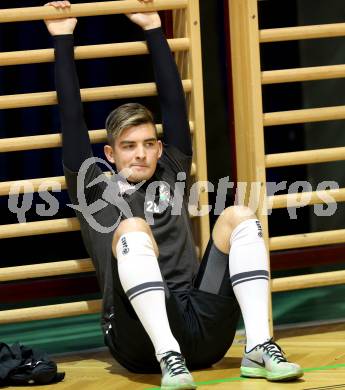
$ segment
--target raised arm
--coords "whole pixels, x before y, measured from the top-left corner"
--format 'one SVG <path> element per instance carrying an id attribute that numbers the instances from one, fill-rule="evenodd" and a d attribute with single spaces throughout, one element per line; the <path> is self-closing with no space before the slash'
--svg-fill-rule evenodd
<path id="1" fill-rule="evenodd" d="M 163 137 L 163 141 L 168 144 L 173 145 L 185 154 L 192 155 L 192 147 L 190 131 L 183 88 L 176 64 L 165 37 L 161 28 L 161 22 L 158 13 L 154 12 L 148 13 L 138 13 L 127 15 L 132 21 L 144 29 L 149 50 L 151 54 L 161 109 L 164 133 Z"/>
<path id="2" fill-rule="evenodd" d="M 79 85 L 74 59 L 74 49 L 73 32 L 77 21 L 74 17 L 65 19 L 51 20 L 45 20 L 48 30 L 54 38 L 55 54 L 55 80 L 58 99 L 62 132 L 63 147 L 62 151 L 64 164 L 70 171 L 77 172 L 84 160 L 92 155 L 92 151 L 87 127 L 84 118 Z M 46 4 L 58 8 L 66 8 L 70 7 L 69 1 L 59 1 Z"/>

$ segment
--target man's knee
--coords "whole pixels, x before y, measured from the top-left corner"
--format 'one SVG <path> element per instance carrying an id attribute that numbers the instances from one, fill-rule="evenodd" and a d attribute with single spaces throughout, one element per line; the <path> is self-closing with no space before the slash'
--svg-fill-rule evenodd
<path id="1" fill-rule="evenodd" d="M 235 205 L 227 208 L 222 212 L 217 221 L 213 229 L 212 233 L 212 237 L 215 244 L 218 249 L 224 253 L 229 253 L 230 247 L 230 238 L 232 233 L 237 226 L 242 222 L 249 219 L 256 218 L 255 214 L 253 213 L 251 209 L 245 206 L 239 206 Z"/>
<path id="2" fill-rule="evenodd" d="M 228 225 L 229 226 L 231 230 L 233 230 L 242 222 L 249 219 L 255 219 L 257 218 L 253 212 L 249 207 L 240 205 L 235 205 L 230 207 L 229 207 L 224 210 L 223 211 L 220 216 L 224 223 Z"/>
<path id="3" fill-rule="evenodd" d="M 155 241 L 150 227 L 144 219 L 136 217 L 132 217 L 121 221 L 114 233 L 112 243 L 112 247 L 114 255 L 116 255 L 116 247 L 119 240 L 121 236 L 128 233 L 135 232 L 142 232 L 147 234 L 151 239 L 156 256 L 158 256 L 158 247 Z"/>

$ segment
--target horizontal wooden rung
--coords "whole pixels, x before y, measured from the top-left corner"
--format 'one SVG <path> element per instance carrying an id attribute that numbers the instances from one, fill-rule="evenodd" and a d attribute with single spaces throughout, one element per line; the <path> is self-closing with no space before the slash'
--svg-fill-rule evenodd
<path id="1" fill-rule="evenodd" d="M 55 233 L 70 232 L 76 231 L 80 230 L 80 225 L 78 220 L 75 216 L 75 218 L 66 218 L 50 220 L 31 222 L 0 225 L 0 239 L 5 239 L 9 238 L 29 236 L 49 234 Z"/>
<path id="2" fill-rule="evenodd" d="M 345 160 L 345 147 L 339 147 L 337 148 L 333 148 L 317 149 L 305 151 L 300 151 L 284 153 L 279 153 L 269 154 L 265 156 L 265 160 L 266 168 L 280 167 L 285 166 L 320 163 L 328 162 Z"/>
<path id="3" fill-rule="evenodd" d="M 124 56 L 141 55 L 148 53 L 146 42 L 126 42 L 107 44 L 76 46 L 74 50 L 74 56 L 75 60 L 102 58 Z M 41 49 L 37 50 L 33 50 L 4 52 L 0 53 L 0 66 L 17 65 L 39 63 L 53 62 L 55 58 L 53 49 Z M 169 39 L 168 42 L 170 49 L 174 52 L 189 50 L 189 38 L 178 38 L 176 39 Z"/>
<path id="4" fill-rule="evenodd" d="M 300 234 L 283 236 L 271 237 L 269 240 L 269 249 L 272 251 L 289 249 L 305 247 L 318 246 L 334 244 L 345 243 L 345 229 L 335 230 Z"/>
<path id="5" fill-rule="evenodd" d="M 323 121 L 338 120 L 345 119 L 345 106 L 335 106 L 333 107 L 329 107 L 306 109 L 286 111 L 276 112 L 272 112 L 263 114 L 263 118 L 264 126 L 270 126 L 290 124 L 301 123 L 316 122 Z"/>
<path id="6" fill-rule="evenodd" d="M 312 39 L 321 38 L 329 38 L 334 37 L 345 36 L 345 23 L 336 23 L 332 24 L 313 25 L 290 27 L 270 29 L 266 29 L 260 30 L 259 35 L 259 39 L 261 43 L 274 42 L 286 41 L 295 40 Z"/>
<path id="7" fill-rule="evenodd" d="M 26 265 L 22 266 L 4 267 L 0 268 L 0 282 L 19 280 L 34 278 L 47 277 L 80 273 L 90 272 L 94 271 L 94 268 L 91 259 L 87 259 L 71 260 L 55 262 L 35 264 Z"/>
<path id="8" fill-rule="evenodd" d="M 341 78 L 345 77 L 345 65 L 334 65 L 330 66 L 310 67 L 302 68 L 298 68 L 278 70 L 268 71 L 263 71 L 261 75 L 263 85 L 269 84 L 284 83 L 295 82 L 308 81 Z"/>
<path id="9" fill-rule="evenodd" d="M 26 21 L 46 19 L 56 19 L 70 17 L 79 17 L 105 15 L 116 14 L 123 14 L 137 12 L 145 12 L 186 8 L 187 4 L 187 0 L 156 0 L 153 2 L 147 3 L 139 2 L 136 0 L 126 0 L 124 1 L 114 1 L 98 2 L 79 4 L 73 4 L 69 9 L 61 10 L 57 10 L 52 7 L 29 7 L 5 9 L 0 11 L 0 23 Z"/>
<path id="10" fill-rule="evenodd" d="M 22 137 L 18 137 L 6 138 L 0 139 L 0 152 L 11 152 L 27 150 L 31 150 L 62 147 L 62 141 L 61 134 L 47 134 L 45 135 L 41 135 Z M 97 130 L 93 130 L 89 131 L 90 142 L 94 144 L 98 143 L 107 142 L 107 135 L 105 129 L 101 129 Z M 157 131 L 159 136 L 162 136 L 163 132 L 161 124 L 156 124 Z M 190 122 L 190 127 L 192 135 L 194 131 L 194 122 Z"/>
<path id="11" fill-rule="evenodd" d="M 340 271 L 336 271 L 320 273 L 287 277 L 278 278 L 272 279 L 271 284 L 271 291 L 274 292 L 287 291 L 318 287 L 330 286 L 334 285 L 345 284 L 345 269 Z"/>
<path id="12" fill-rule="evenodd" d="M 92 300 L 88 301 L 84 301 L 51 305 L 41 306 L 0 311 L 0 324 L 18 323 L 23 322 L 67 317 L 99 313 L 101 310 L 101 300 Z"/>
<path id="13" fill-rule="evenodd" d="M 297 207 L 301 207 L 303 204 L 307 206 L 317 204 L 321 204 L 325 203 L 329 204 L 337 202 L 345 202 L 345 188 L 340 189 L 320 190 L 321 191 L 306 192 L 294 193 L 277 195 L 268 197 L 268 202 L 269 208 L 277 209 L 278 208 Z"/>
<path id="14" fill-rule="evenodd" d="M 140 97 L 153 96 L 157 94 L 157 91 L 155 83 L 141 83 L 139 84 L 135 84 L 112 86 L 89 88 L 81 89 L 81 97 L 83 102 L 89 102 L 93 101 Z M 43 92 L 0 96 L 0 109 L 18 108 L 40 106 L 53 105 L 57 104 L 56 92 L 51 91 L 49 92 Z M 182 82 L 185 92 L 191 92 L 192 84 L 191 80 L 183 80 Z"/>
<path id="15" fill-rule="evenodd" d="M 0 152 L 12 152 L 28 150 L 34 150 L 62 147 L 62 139 L 61 132 L 57 134 L 50 134 L 30 136 L 17 137 L 5 138 L 0 139 Z M 100 129 L 98 130 L 93 130 L 89 131 L 89 136 L 91 143 L 95 144 L 97 143 L 106 142 L 107 138 L 106 131 L 105 129 Z M 161 131 L 161 125 L 160 128 Z"/>

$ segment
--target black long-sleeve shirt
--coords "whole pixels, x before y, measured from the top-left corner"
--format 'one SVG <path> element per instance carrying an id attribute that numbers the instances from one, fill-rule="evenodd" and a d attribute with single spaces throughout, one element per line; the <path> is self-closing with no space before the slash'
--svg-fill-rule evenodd
<path id="1" fill-rule="evenodd" d="M 175 191 L 176 180 L 179 172 L 186 172 L 187 181 L 190 172 L 192 153 L 190 131 L 186 111 L 184 93 L 175 62 L 160 27 L 145 32 L 148 45 L 152 57 L 163 120 L 164 146 L 162 155 L 158 162 L 154 176 L 132 194 L 122 193 L 121 199 L 126 201 L 134 217 L 154 220 L 151 228 L 160 251 L 159 262 L 162 273 L 169 287 L 173 290 L 185 290 L 190 288 L 197 271 L 198 265 L 188 214 L 186 190 L 182 197 L 180 215 L 173 212 L 174 204 L 179 204 Z M 100 286 L 103 292 L 104 310 L 108 311 L 112 303 L 112 293 L 114 286 L 112 252 L 112 237 L 118 220 L 124 212 L 115 201 L 118 197 L 119 184 L 115 174 L 111 180 L 105 178 L 98 164 L 92 161 L 84 179 L 82 192 L 79 183 L 79 169 L 85 160 L 93 155 L 86 125 L 84 120 L 78 81 L 73 56 L 73 35 L 55 36 L 56 74 L 56 85 L 59 103 L 63 138 L 63 158 L 65 175 L 69 193 L 72 203 L 81 207 L 75 210 L 79 219 L 84 242 L 95 266 Z M 159 194 L 155 193 L 155 199 L 148 199 L 146 190 L 151 183 L 159 183 Z M 96 205 L 91 217 L 88 209 L 82 209 L 80 197 L 84 195 L 88 206 Z M 95 179 L 99 179 L 98 184 L 88 185 Z M 157 204 L 156 197 L 160 199 Z"/>
<path id="2" fill-rule="evenodd" d="M 84 160 L 92 155 L 92 151 L 86 125 L 83 114 L 79 84 L 74 61 L 73 35 L 59 35 L 54 37 L 56 63 L 55 70 L 56 86 L 60 111 L 60 115 L 63 139 L 63 159 L 65 167 L 74 172 L 78 171 Z M 161 110 L 163 126 L 163 142 L 169 145 L 173 145 L 186 155 L 191 156 L 192 150 L 190 132 L 187 115 L 183 88 L 175 62 L 161 28 L 157 28 L 145 31 L 148 47 L 151 54 Z"/>

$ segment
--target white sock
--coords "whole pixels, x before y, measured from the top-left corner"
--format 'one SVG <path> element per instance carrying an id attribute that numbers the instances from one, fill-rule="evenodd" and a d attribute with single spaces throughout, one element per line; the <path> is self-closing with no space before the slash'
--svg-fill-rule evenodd
<path id="1" fill-rule="evenodd" d="M 269 272 L 268 271 L 268 259 L 267 252 L 264 241 L 262 237 L 262 229 L 259 221 L 255 219 L 249 219 L 239 224 L 232 233 L 230 241 L 231 246 L 229 256 L 229 262 L 230 278 L 236 298 L 240 306 L 245 326 L 247 342 L 246 347 L 247 351 L 268 340 L 270 336 L 268 317 Z"/>
<path id="2" fill-rule="evenodd" d="M 150 236 L 146 233 L 142 232 L 130 232 L 121 236 L 116 247 L 116 251 L 118 266 L 118 271 L 121 284 L 137 315 L 153 344 L 155 350 L 156 356 L 164 353 L 168 351 L 173 351 L 180 352 L 180 348 L 170 329 L 166 310 L 163 280 Z"/>

